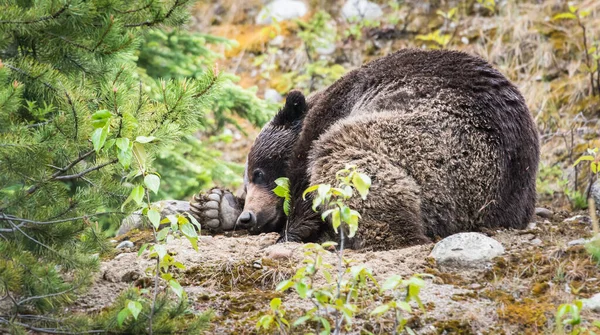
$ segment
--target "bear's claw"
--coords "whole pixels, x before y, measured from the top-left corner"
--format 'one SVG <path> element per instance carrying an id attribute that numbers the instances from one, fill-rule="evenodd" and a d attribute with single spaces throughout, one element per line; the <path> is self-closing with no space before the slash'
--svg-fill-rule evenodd
<path id="1" fill-rule="evenodd" d="M 203 227 L 215 232 L 233 230 L 235 226 L 238 217 L 241 211 L 236 199 L 231 192 L 222 190 L 216 188 L 205 194 L 198 194 L 194 196 L 190 202 L 190 212 L 200 223 Z"/>

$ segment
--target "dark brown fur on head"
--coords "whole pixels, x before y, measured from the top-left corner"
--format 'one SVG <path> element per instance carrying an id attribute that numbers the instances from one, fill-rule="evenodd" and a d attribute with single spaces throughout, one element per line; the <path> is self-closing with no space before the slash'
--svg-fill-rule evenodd
<path id="1" fill-rule="evenodd" d="M 288 95 L 285 105 L 268 124 L 264 126 L 254 143 L 248 156 L 244 181 L 246 192 L 246 197 L 243 215 L 255 215 L 247 228 L 253 233 L 277 231 L 281 230 L 286 220 L 282 206 L 282 199 L 276 196 L 272 191 L 276 187 L 275 180 L 281 177 L 285 177 L 289 159 L 294 145 L 302 128 L 302 122 L 307 110 L 307 105 L 304 95 L 298 91 L 291 91 Z"/>

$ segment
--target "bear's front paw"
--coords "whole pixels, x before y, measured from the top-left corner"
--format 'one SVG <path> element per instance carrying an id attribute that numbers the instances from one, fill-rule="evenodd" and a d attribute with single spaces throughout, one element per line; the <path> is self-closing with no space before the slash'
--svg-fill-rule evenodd
<path id="1" fill-rule="evenodd" d="M 205 227 L 212 231 L 226 231 L 234 229 L 238 217 L 241 212 L 240 206 L 237 200 L 231 192 L 222 190 L 215 188 L 208 193 L 195 195 L 190 202 L 190 210 L 192 215 L 199 221 L 203 228 Z"/>

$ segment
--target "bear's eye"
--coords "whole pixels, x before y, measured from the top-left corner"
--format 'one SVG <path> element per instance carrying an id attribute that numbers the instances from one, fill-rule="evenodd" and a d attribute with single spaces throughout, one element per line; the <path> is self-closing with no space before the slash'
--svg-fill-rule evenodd
<path id="1" fill-rule="evenodd" d="M 264 184 L 265 182 L 264 173 L 260 170 L 255 170 L 253 173 L 252 178 L 252 182 L 255 184 Z"/>

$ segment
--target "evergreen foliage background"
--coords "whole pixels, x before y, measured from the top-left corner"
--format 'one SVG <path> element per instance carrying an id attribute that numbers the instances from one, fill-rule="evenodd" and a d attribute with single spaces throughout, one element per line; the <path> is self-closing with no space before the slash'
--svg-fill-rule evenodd
<path id="1" fill-rule="evenodd" d="M 231 43 L 225 40 L 176 30 L 187 20 L 190 1 L 117 0 L 4 1 L 0 15 L 0 255 L 0 296 L 6 297 L 0 304 L 0 328 L 16 333 L 27 330 L 44 331 L 77 329 L 81 331 L 96 327 L 117 329 L 115 318 L 119 308 L 107 312 L 96 321 L 86 320 L 68 323 L 61 317 L 45 317 L 60 311 L 60 307 L 71 302 L 86 288 L 99 264 L 99 256 L 111 251 L 104 237 L 133 207 L 131 203 L 122 207 L 132 189 L 143 182 L 137 167 L 145 163 L 147 171 L 162 173 L 163 183 L 172 186 L 158 196 L 181 198 L 199 190 L 199 184 L 208 184 L 215 180 L 225 183 L 235 182 L 230 171 L 240 167 L 219 163 L 219 153 L 207 149 L 193 133 L 199 129 L 216 134 L 237 115 L 259 124 L 267 120 L 273 107 L 255 98 L 253 93 L 234 86 L 235 77 L 219 73 L 214 64 L 219 55 L 206 49 L 206 43 Z M 166 327 L 178 327 L 171 321 L 190 313 L 180 303 L 173 305 L 161 298 L 165 319 L 160 324 Z M 190 322 L 178 322 L 194 329 L 207 321 L 204 316 L 192 327 Z M 144 162 L 134 159 L 134 157 L 147 157 Z M 157 156 L 159 164 L 152 163 Z"/>

